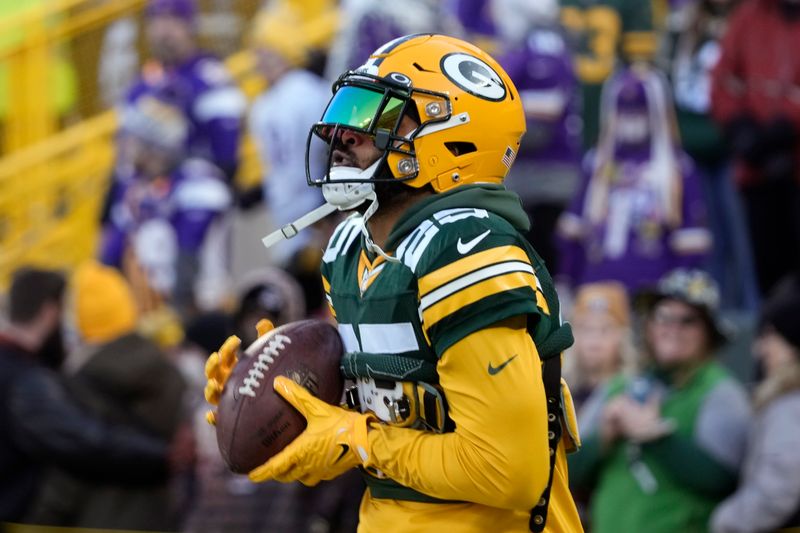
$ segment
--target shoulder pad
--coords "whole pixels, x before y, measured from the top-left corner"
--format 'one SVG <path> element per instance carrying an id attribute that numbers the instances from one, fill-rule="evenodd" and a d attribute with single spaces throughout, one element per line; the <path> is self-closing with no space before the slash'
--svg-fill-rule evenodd
<path id="1" fill-rule="evenodd" d="M 534 265 L 522 236 L 507 220 L 489 211 L 469 208 L 440 211 L 424 221 L 404 239 L 398 248 L 398 257 L 416 275 L 419 303 L 418 312 L 425 331 L 437 353 L 442 354 L 449 346 L 473 332 L 512 316 L 523 315 L 542 315 L 539 307 L 546 308 Z"/>
<path id="2" fill-rule="evenodd" d="M 401 241 L 397 248 L 396 256 L 413 272 L 420 274 L 461 258 L 493 247 L 513 244 L 518 240 L 518 234 L 511 224 L 504 219 L 484 209 L 476 208 L 456 208 L 439 211 L 421 223 Z"/>

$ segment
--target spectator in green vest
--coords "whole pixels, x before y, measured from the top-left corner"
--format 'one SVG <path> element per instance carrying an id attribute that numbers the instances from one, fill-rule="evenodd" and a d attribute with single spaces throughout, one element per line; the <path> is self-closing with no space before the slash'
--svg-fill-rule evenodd
<path id="1" fill-rule="evenodd" d="M 610 383 L 601 417 L 593 427 L 583 427 L 583 448 L 569 460 L 571 481 L 576 487 L 593 488 L 590 516 L 594 533 L 637 533 L 705 532 L 714 506 L 735 488 L 738 468 L 743 455 L 750 410 L 745 390 L 716 360 L 713 353 L 724 343 L 726 337 L 717 316 L 719 301 L 718 287 L 704 271 L 679 269 L 665 275 L 654 290 L 639 295 L 637 302 L 644 313 L 643 324 L 644 356 L 648 363 L 643 372 L 633 377 L 619 376 Z"/>

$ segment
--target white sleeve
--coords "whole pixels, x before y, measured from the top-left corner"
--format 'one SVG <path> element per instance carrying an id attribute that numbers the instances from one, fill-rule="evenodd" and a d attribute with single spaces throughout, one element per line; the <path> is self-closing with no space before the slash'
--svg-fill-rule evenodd
<path id="1" fill-rule="evenodd" d="M 707 396 L 700 408 L 695 424 L 695 436 L 696 444 L 718 462 L 734 471 L 739 471 L 745 452 L 748 426 L 752 413 L 747 393 L 741 385 L 732 378 L 719 383 Z"/>
<path id="2" fill-rule="evenodd" d="M 748 464 L 747 473 L 737 491 L 716 508 L 712 516 L 710 529 L 715 533 L 752 533 L 772 531 L 780 527 L 800 506 L 800 409 L 800 398 L 795 396 L 795 401 L 772 404 L 761 416 L 754 433 L 754 439 L 748 451 Z"/>

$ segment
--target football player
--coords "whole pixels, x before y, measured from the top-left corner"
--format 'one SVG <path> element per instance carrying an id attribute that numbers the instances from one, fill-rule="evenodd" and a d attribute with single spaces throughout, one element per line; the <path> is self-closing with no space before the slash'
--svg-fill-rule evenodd
<path id="1" fill-rule="evenodd" d="M 581 531 L 581 526 L 568 488 L 565 452 L 579 445 L 569 393 L 560 380 L 560 354 L 573 341 L 569 327 L 559 320 L 559 303 L 548 272 L 521 233 L 530 225 L 517 197 L 501 184 L 517 153 L 526 126 L 520 95 L 497 62 L 477 47 L 458 39 L 434 34 L 416 34 L 395 39 L 377 49 L 363 66 L 340 77 L 321 121 L 311 128 L 308 144 L 323 142 L 329 146 L 328 168 L 323 177 L 307 176 L 311 184 L 321 186 L 328 204 L 280 232 L 277 238 L 291 236 L 309 221 L 334 209 L 355 210 L 333 233 L 322 260 L 323 285 L 346 348 L 341 371 L 355 384 L 347 393 L 349 409 L 327 405 L 287 378 L 277 377 L 273 388 L 307 418 L 308 427 L 289 447 L 249 474 L 252 480 L 300 481 L 311 485 L 359 466 L 368 484 L 360 509 L 360 531 L 543 531 Z M 235 338 L 208 359 L 206 398 L 215 404 L 236 357 Z"/>

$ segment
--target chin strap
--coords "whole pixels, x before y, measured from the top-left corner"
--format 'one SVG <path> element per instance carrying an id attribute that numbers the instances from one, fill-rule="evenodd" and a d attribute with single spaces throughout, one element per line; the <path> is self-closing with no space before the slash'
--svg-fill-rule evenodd
<path id="1" fill-rule="evenodd" d="M 365 169 L 341 166 L 330 169 L 328 176 L 329 180 L 322 187 L 326 203 L 294 221 L 271 233 L 262 239 L 264 246 L 269 248 L 283 240 L 292 238 L 305 228 L 315 223 L 337 210 L 344 211 L 354 209 L 367 200 L 372 200 L 363 216 L 362 234 L 365 238 L 367 248 L 390 262 L 399 262 L 399 259 L 390 256 L 372 241 L 367 228 L 367 221 L 378 210 L 378 202 L 373 183 L 353 181 L 360 179 L 369 178 L 373 176 L 381 160 L 378 160 Z"/>
<path id="2" fill-rule="evenodd" d="M 295 236 L 303 229 L 319 221 L 338 209 L 337 207 L 329 203 L 326 203 L 315 209 L 291 223 L 287 224 L 278 230 L 271 233 L 262 239 L 262 242 L 267 249 L 285 239 L 289 239 Z"/>
<path id="3" fill-rule="evenodd" d="M 367 227 L 367 220 L 377 211 L 379 204 L 376 196 L 373 192 L 371 196 L 372 201 L 363 215 L 363 221 L 361 230 L 364 237 L 367 248 L 376 254 L 381 256 L 388 262 L 400 263 L 400 259 L 389 255 L 384 252 L 381 247 L 375 244 L 372 240 Z"/>

